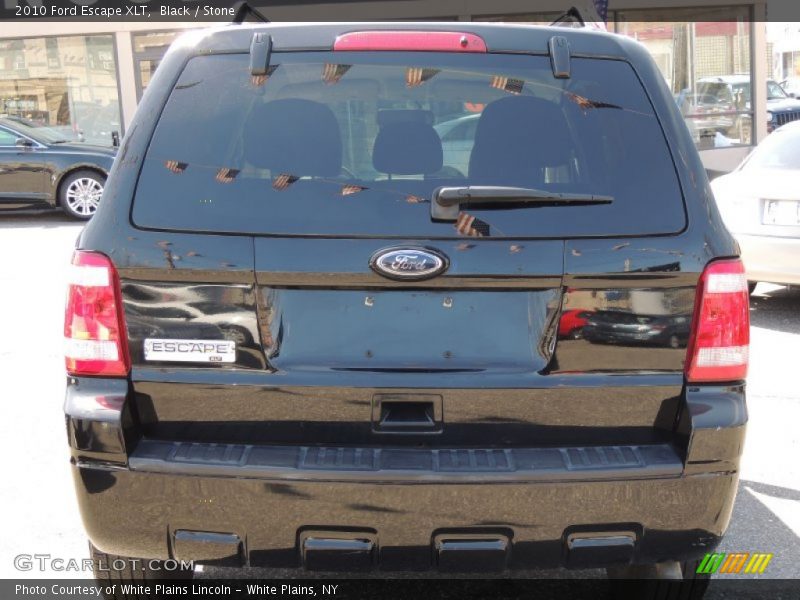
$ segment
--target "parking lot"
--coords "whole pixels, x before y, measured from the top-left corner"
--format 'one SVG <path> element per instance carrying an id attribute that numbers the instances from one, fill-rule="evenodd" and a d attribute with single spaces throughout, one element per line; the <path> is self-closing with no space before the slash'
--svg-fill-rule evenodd
<path id="1" fill-rule="evenodd" d="M 5 509 L 0 522 L 0 577 L 81 576 L 77 573 L 19 573 L 14 567 L 14 556 L 23 553 L 81 559 L 87 556 L 86 542 L 72 491 L 62 409 L 64 382 L 62 348 L 62 323 L 65 288 L 65 269 L 81 226 L 56 213 L 0 217 L 0 333 L 0 420 L 2 427 L 0 450 L 5 458 L 4 486 L 0 486 L 0 505 Z M 766 574 L 771 577 L 800 578 L 800 465 L 800 390 L 797 386 L 800 350 L 800 291 L 760 283 L 751 303 L 752 335 L 748 395 L 750 422 L 742 467 L 740 488 L 731 526 L 720 552 L 770 552 L 775 554 Z"/>

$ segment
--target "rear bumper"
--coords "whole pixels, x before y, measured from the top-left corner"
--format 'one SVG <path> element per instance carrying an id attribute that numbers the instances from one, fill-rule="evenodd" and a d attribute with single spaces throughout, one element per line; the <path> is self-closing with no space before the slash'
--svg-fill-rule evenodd
<path id="1" fill-rule="evenodd" d="M 735 497 L 746 419 L 743 385 L 687 388 L 672 442 L 633 446 L 603 446 L 576 448 L 442 449 L 264 446 L 157 441 L 138 438 L 124 399 L 128 383 L 92 380 L 68 387 L 66 407 L 75 483 L 81 513 L 89 538 L 101 551 L 126 556 L 252 566 L 400 570 L 492 570 L 508 568 L 589 567 L 698 558 L 716 546 L 727 527 Z"/>
<path id="2" fill-rule="evenodd" d="M 759 281 L 790 285 L 800 285 L 800 263 L 797 259 L 800 254 L 800 239 L 794 238 L 783 238 L 770 236 L 742 235 L 737 234 L 736 238 L 740 245 L 742 259 L 744 263 L 748 279 L 752 281 Z"/>
<path id="3" fill-rule="evenodd" d="M 489 539 L 502 543 L 502 556 L 495 556 L 482 567 L 506 568 L 597 567 L 626 562 L 642 563 L 698 558 L 716 546 L 728 523 L 737 483 L 737 474 L 724 473 L 645 479 L 489 483 L 474 480 L 470 482 L 391 483 L 326 480 L 282 480 L 136 471 L 85 466 L 74 467 L 79 503 L 87 533 L 95 546 L 108 553 L 228 564 L 233 566 L 314 567 L 303 551 L 306 537 L 318 540 L 341 539 L 370 545 L 365 554 L 338 563 L 343 569 L 426 570 L 442 566 L 436 543 L 442 536 L 457 539 Z M 576 538 L 630 539 L 629 547 L 599 547 L 588 553 L 570 548 L 569 540 Z M 203 531 L 216 533 L 217 542 L 185 544 L 186 537 L 201 539 Z M 462 567 L 455 560 L 455 570 L 480 570 L 465 552 Z"/>

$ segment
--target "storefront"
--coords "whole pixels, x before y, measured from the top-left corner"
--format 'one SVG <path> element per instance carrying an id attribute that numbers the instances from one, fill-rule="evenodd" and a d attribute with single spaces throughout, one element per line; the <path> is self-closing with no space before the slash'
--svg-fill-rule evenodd
<path id="1" fill-rule="evenodd" d="M 67 138 L 79 137 L 93 143 L 110 143 L 112 130 L 121 130 L 117 61 L 113 34 L 16 38 L 0 40 L 0 115 L 28 120 L 57 129 Z"/>
<path id="2" fill-rule="evenodd" d="M 684 8 L 685 0 L 610 1 L 608 29 L 637 39 L 649 49 L 660 68 L 679 105 L 708 168 L 730 171 L 747 153 L 753 144 L 767 135 L 766 110 L 767 51 L 764 20 L 766 0 L 730 1 L 705 0 L 710 6 Z M 0 25 L 0 115 L 26 119 L 58 129 L 66 136 L 109 145 L 114 131 L 122 133 L 131 120 L 137 104 L 168 46 L 183 31 L 205 23 L 92 23 L 33 21 Z M 524 0 L 496 0 L 490 4 L 476 0 L 393 0 L 377 1 L 352 0 L 343 2 L 297 3 L 284 2 L 261 9 L 274 21 L 306 20 L 312 13 L 316 20 L 440 20 L 525 22 L 547 24 L 558 15 L 563 2 L 553 0 L 536 3 L 537 13 L 530 12 L 531 2 Z"/>

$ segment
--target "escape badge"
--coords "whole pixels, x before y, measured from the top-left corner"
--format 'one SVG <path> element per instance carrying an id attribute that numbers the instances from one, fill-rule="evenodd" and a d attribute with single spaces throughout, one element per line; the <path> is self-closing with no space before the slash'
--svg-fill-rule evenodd
<path id="1" fill-rule="evenodd" d="M 236 343 L 228 340 L 191 340 L 169 339 L 148 339 L 144 339 L 144 355 L 146 361 L 221 363 L 234 363 L 236 358 Z"/>

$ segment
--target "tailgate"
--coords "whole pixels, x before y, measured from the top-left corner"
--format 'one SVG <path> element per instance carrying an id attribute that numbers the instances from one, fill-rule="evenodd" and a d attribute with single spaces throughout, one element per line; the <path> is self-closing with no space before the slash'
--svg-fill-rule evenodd
<path id="1" fill-rule="evenodd" d="M 698 273 L 709 256 L 703 239 L 687 235 L 686 203 L 664 127 L 636 71 L 627 61 L 572 56 L 568 79 L 554 73 L 551 57 L 526 53 L 302 51 L 275 48 L 265 75 L 245 52 L 186 56 L 142 159 L 130 218 L 137 231 L 165 244 L 158 268 L 129 274 L 124 291 L 128 319 L 139 319 L 141 335 L 131 335 L 137 410 L 147 435 L 168 441 L 315 446 L 482 448 L 644 443 L 671 437 L 681 401 L 686 335 Z M 370 266 L 376 255 L 411 246 L 440 254 L 446 269 L 429 277 L 384 277 Z M 183 338 L 188 361 L 161 342 L 144 354 L 145 337 Z M 607 317 L 600 328 L 592 315 L 601 312 Z M 177 250 L 184 235 L 193 242 Z"/>
<path id="2" fill-rule="evenodd" d="M 392 240 L 324 240 L 255 238 L 253 272 L 238 272 L 237 282 L 210 282 L 208 270 L 149 272 L 154 281 L 122 279 L 131 340 L 136 407 L 145 434 L 153 439 L 217 443 L 361 446 L 472 447 L 481 448 L 654 443 L 671 440 L 680 405 L 685 340 L 671 344 L 670 321 L 691 315 L 696 276 L 657 263 L 651 249 L 672 244 L 667 238 L 636 245 L 641 247 L 613 250 L 614 240 L 559 241 L 511 242 L 427 241 L 451 261 L 447 272 L 432 279 L 409 282 L 383 278 L 369 267 L 369 258 L 377 251 L 395 245 Z M 134 336 L 130 318 L 134 314 L 139 326 L 167 337 L 237 340 L 236 360 L 229 363 L 151 361 L 143 355 L 144 338 Z M 586 336 L 593 314 L 602 313 L 613 330 L 613 314 L 619 315 L 622 335 Z M 164 292 L 205 310 L 179 319 L 164 312 Z M 625 335 L 637 311 L 649 315 L 643 322 L 666 330 L 645 340 Z M 613 271 L 628 260 L 649 270 Z M 178 278 L 182 281 L 159 281 L 159 277 Z"/>

